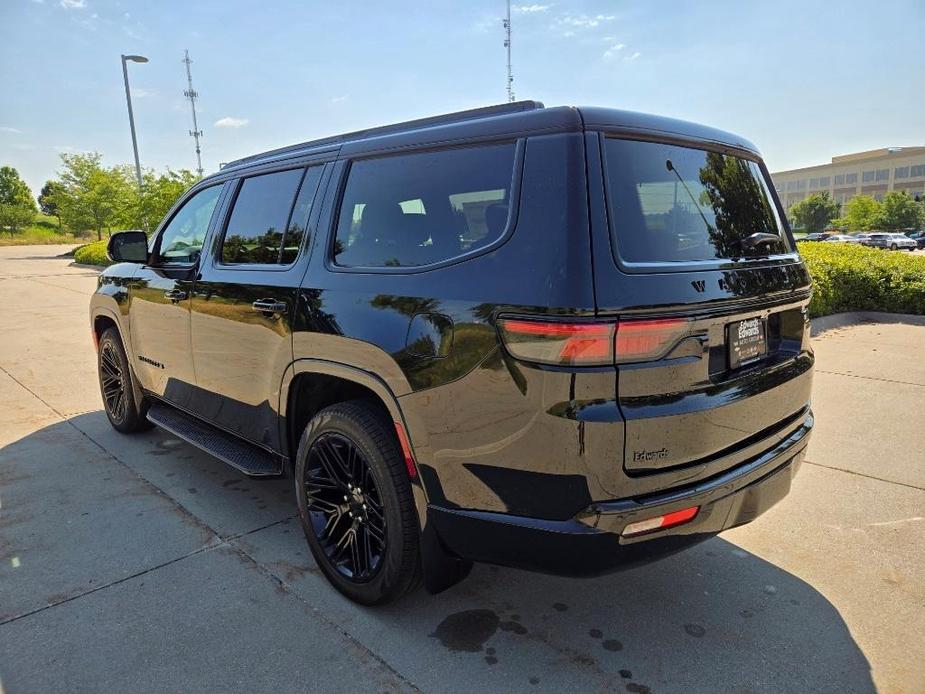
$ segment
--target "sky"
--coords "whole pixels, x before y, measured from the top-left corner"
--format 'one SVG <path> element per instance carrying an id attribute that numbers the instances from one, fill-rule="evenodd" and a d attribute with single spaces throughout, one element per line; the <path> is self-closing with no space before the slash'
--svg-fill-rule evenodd
<path id="1" fill-rule="evenodd" d="M 107 165 L 133 162 L 120 59 L 121 53 L 145 55 L 150 63 L 129 65 L 141 162 L 146 167 L 196 168 L 182 51 L 190 50 L 206 173 L 238 157 L 339 132 L 506 101 L 506 72 L 501 0 L 370 2 L 290 0 L 147 0 L 0 0 L 0 165 L 16 166 L 35 193 L 59 169 L 61 152 L 101 152 Z M 739 133 L 758 145 L 772 171 L 828 162 L 835 155 L 883 147 L 925 145 L 925 61 L 921 43 L 925 28 L 925 1 L 905 0 L 818 2 L 811 0 L 626 2 L 521 0 L 512 3 L 514 86 L 517 99 L 536 99 L 548 105 L 598 105 L 655 113 L 700 122 Z"/>

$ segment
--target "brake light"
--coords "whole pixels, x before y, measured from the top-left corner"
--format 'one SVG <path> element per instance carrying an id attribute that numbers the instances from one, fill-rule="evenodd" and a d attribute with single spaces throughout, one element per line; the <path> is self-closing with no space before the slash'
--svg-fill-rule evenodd
<path id="1" fill-rule="evenodd" d="M 616 325 L 612 323 L 555 322 L 514 319 L 500 319 L 498 323 L 503 340 L 509 351 L 515 357 L 534 362 L 565 365 L 604 365 L 613 363 L 613 350 Z"/>
<path id="2" fill-rule="evenodd" d="M 556 322 L 544 320 L 501 318 L 498 323 L 502 340 L 512 356 L 527 361 L 547 364 L 585 366 L 644 361 L 661 357 L 687 330 L 688 320 L 678 318 L 639 320 L 628 320 L 617 322 Z"/>
<path id="3" fill-rule="evenodd" d="M 674 344 L 686 329 L 687 320 L 679 318 L 669 318 L 665 319 L 641 320 L 629 320 L 620 322 L 617 327 L 615 352 L 617 361 L 643 361 L 661 356 L 663 352 Z"/>
<path id="4" fill-rule="evenodd" d="M 683 524 L 693 519 L 699 511 L 699 507 L 695 506 L 641 521 L 635 522 L 627 525 L 622 532 L 622 536 L 633 536 L 664 529 Z"/>

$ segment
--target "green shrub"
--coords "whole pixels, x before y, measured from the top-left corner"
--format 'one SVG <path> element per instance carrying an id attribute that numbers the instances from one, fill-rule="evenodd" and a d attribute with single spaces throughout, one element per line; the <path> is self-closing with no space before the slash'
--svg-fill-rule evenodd
<path id="1" fill-rule="evenodd" d="M 915 255 L 900 251 L 888 251 L 851 244 L 828 242 L 804 242 L 797 245 L 813 279 L 814 291 L 809 313 L 813 317 L 848 311 L 881 311 L 897 313 L 925 315 L 925 256 Z"/>
<path id="2" fill-rule="evenodd" d="M 74 250 L 74 259 L 76 263 L 90 265 L 107 266 L 112 263 L 106 253 L 108 238 L 97 242 L 89 243 Z"/>

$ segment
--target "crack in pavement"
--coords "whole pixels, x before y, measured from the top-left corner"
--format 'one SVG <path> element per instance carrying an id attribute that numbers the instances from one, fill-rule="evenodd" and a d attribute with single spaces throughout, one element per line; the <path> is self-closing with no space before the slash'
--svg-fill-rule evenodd
<path id="1" fill-rule="evenodd" d="M 901 384 L 921 387 L 925 387 L 925 384 L 878 377 L 866 376 L 862 375 L 845 373 L 834 371 L 823 370 L 817 368 L 814 372 L 819 373 L 833 375 L 838 375 L 853 378 L 891 383 Z"/>
<path id="2" fill-rule="evenodd" d="M 897 485 L 925 492 L 925 488 L 912 484 L 883 478 L 856 471 L 823 464 L 811 461 L 804 458 L 803 462 L 818 467 L 830 470 L 842 472 L 850 475 L 854 475 L 883 482 L 889 484 Z"/>

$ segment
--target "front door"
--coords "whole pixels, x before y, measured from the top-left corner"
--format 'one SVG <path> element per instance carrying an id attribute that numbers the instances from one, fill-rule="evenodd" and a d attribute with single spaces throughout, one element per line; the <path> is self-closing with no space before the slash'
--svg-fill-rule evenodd
<path id="1" fill-rule="evenodd" d="M 198 386 L 195 412 L 207 420 L 268 449 L 281 451 L 278 427 L 279 390 L 283 375 L 292 360 L 291 321 L 299 284 L 305 270 L 310 245 L 309 216 L 324 167 L 319 165 L 250 176 L 237 182 L 224 228 L 214 234 L 215 241 L 203 259 L 191 303 L 192 351 Z"/>
<path id="2" fill-rule="evenodd" d="M 129 319 L 131 338 L 135 357 L 134 370 L 143 388 L 181 407 L 188 407 L 195 383 L 190 340 L 190 302 L 199 256 L 224 185 L 218 184 L 195 192 L 162 227 L 154 242 L 151 258 L 135 275 L 129 287 L 130 307 Z"/>

